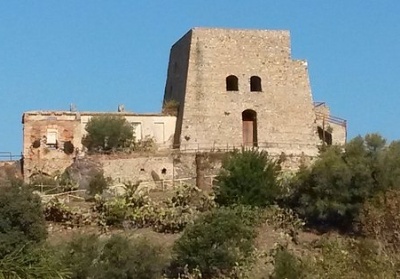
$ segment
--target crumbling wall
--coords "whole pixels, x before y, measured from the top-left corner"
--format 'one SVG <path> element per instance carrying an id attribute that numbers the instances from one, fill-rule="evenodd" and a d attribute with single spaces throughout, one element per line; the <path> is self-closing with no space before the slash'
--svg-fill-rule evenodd
<path id="1" fill-rule="evenodd" d="M 42 113 L 25 113 L 23 118 L 24 130 L 23 150 L 24 158 L 24 178 L 27 180 L 36 174 L 52 175 L 58 172 L 62 172 L 65 168 L 71 164 L 75 155 L 75 147 L 81 145 L 80 121 L 74 113 L 40 112 Z"/>

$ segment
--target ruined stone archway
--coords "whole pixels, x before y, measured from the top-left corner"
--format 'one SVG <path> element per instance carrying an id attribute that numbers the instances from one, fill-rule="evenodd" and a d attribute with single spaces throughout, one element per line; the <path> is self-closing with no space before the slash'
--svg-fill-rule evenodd
<path id="1" fill-rule="evenodd" d="M 257 133 L 257 113 L 253 110 L 249 109 L 242 111 L 242 127 L 243 141 L 243 145 L 246 146 L 256 147 L 258 146 Z"/>

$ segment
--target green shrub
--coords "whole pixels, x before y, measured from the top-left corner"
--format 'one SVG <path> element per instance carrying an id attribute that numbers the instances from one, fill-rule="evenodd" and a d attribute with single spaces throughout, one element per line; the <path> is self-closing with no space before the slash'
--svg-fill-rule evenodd
<path id="1" fill-rule="evenodd" d="M 94 278 L 105 279 L 136 278 L 147 279 L 160 278 L 163 269 L 165 265 L 165 261 L 162 250 L 158 247 L 150 244 L 146 239 L 140 239 L 130 240 L 121 236 L 113 235 L 105 244 L 100 255 Z"/>
<path id="2" fill-rule="evenodd" d="M 93 177 L 92 177 L 89 183 L 88 189 L 88 193 L 90 196 L 94 196 L 97 194 L 102 194 L 105 189 L 107 188 L 110 181 L 103 176 L 105 175 L 101 172 L 102 173 L 98 173 Z"/>
<path id="3" fill-rule="evenodd" d="M 112 235 L 108 240 L 100 240 L 96 235 L 77 235 L 68 243 L 62 247 L 61 259 L 64 264 L 71 272 L 71 279 L 81 279 L 85 278 L 102 279 L 139 278 L 147 279 L 160 278 L 163 270 L 166 264 L 166 258 L 162 248 L 152 244 L 144 238 L 129 239 L 126 237 L 118 235 Z"/>
<path id="4" fill-rule="evenodd" d="M 0 204 L 0 258 L 1 258 L 15 250 L 32 243 L 38 243 L 46 239 L 47 232 L 40 199 L 37 195 L 33 194 L 31 190 L 27 186 L 20 183 L 11 186 L 1 187 Z"/>
<path id="5" fill-rule="evenodd" d="M 279 246 L 274 252 L 273 258 L 274 266 L 274 270 L 271 279 L 293 279 L 306 278 L 304 273 L 304 269 L 302 268 L 300 260 L 292 253 L 285 247 Z"/>
<path id="6" fill-rule="evenodd" d="M 124 196 L 117 197 L 107 200 L 100 197 L 96 198 L 95 210 L 100 213 L 100 223 L 109 226 L 120 226 L 136 228 L 151 227 L 154 231 L 164 233 L 176 233 L 182 231 L 186 226 L 194 221 L 201 212 L 211 209 L 215 206 L 212 196 L 208 196 L 195 187 L 187 186 L 183 186 L 177 190 L 174 196 L 161 203 L 152 201 L 148 196 L 135 193 L 128 190 Z"/>
<path id="7" fill-rule="evenodd" d="M 93 116 L 86 125 L 87 135 L 83 137 L 82 144 L 86 147 L 91 151 L 106 151 L 124 148 L 131 146 L 134 140 L 134 136 L 133 129 L 132 125 L 122 116 L 105 115 Z"/>
<path id="8" fill-rule="evenodd" d="M 294 193 L 291 198 L 291 206 L 296 210 L 299 215 L 307 220 L 309 225 L 320 227 L 341 229 L 346 231 L 352 229 L 355 221 L 364 202 L 377 192 L 384 190 L 386 187 L 378 178 L 380 172 L 379 161 L 382 155 L 385 150 L 383 146 L 384 140 L 377 135 L 367 135 L 365 138 L 357 137 L 351 141 L 346 145 L 344 150 L 337 146 L 331 146 L 321 153 L 320 158 L 308 169 L 302 168 L 293 179 L 293 183 Z"/>
<path id="9" fill-rule="evenodd" d="M 3 279 L 64 279 L 70 278 L 70 271 L 62 264 L 58 258 L 55 250 L 42 246 L 44 247 L 36 247 L 32 249 L 26 249 L 27 247 L 16 249 L 4 257 L 0 259 L 0 278 Z"/>
<path id="10" fill-rule="evenodd" d="M 173 249 L 175 256 L 171 269 L 174 274 L 183 273 L 186 265 L 190 272 L 197 268 L 201 271 L 203 278 L 211 278 L 217 275 L 226 275 L 230 273 L 236 265 L 245 262 L 253 251 L 254 240 L 255 236 L 254 228 L 246 225 L 236 212 L 230 209 L 224 208 L 216 209 L 203 215 L 196 220 L 193 225 L 188 226 L 180 239 L 175 242 Z"/>
<path id="11" fill-rule="evenodd" d="M 243 150 L 240 152 L 236 151 L 231 153 L 223 160 L 221 170 L 217 178 L 217 182 L 214 188 L 216 196 L 216 202 L 221 205 L 225 205 L 240 204 L 256 206 L 265 206 L 273 204 L 276 200 L 280 193 L 280 187 L 278 179 L 280 171 L 280 165 L 269 157 L 267 153 L 263 151 L 249 150 Z"/>
<path id="12" fill-rule="evenodd" d="M 383 246 L 391 252 L 399 251 L 400 247 L 400 202 L 400 189 L 388 190 L 387 192 L 379 194 L 365 203 L 360 213 L 358 227 L 363 235 L 370 238 L 378 240 Z"/>
<path id="13" fill-rule="evenodd" d="M 323 238 L 315 244 L 315 251 L 320 251 L 317 255 L 307 257 L 304 261 L 303 267 L 308 277 L 306 278 L 324 278 L 329 279 L 344 278 L 348 279 L 359 278 L 398 278 L 398 273 L 399 259 L 395 254 L 389 255 L 379 252 L 379 247 L 372 242 L 367 240 L 338 237 L 333 237 L 329 238 Z"/>
<path id="14" fill-rule="evenodd" d="M 96 261 L 100 255 L 101 250 L 100 243 L 96 235 L 75 235 L 72 240 L 65 244 L 65 246 L 61 248 L 61 253 L 59 256 L 64 265 L 71 271 L 71 279 L 91 278 L 90 277 L 96 268 L 94 266 Z"/>

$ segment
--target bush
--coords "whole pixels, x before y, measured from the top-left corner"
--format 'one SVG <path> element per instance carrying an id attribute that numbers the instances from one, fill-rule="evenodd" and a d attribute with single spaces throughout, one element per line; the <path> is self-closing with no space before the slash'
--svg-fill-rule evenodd
<path id="1" fill-rule="evenodd" d="M 3 258 L 0 259 L 0 278 L 9 279 L 34 279 L 38 278 L 43 279 L 52 279 L 56 278 L 59 279 L 70 278 L 70 271 L 64 267 L 57 257 L 55 251 L 46 247 L 38 247 L 34 249 L 16 249 L 12 252 L 8 254 Z"/>
<path id="2" fill-rule="evenodd" d="M 400 190 L 396 189 L 397 190 L 389 190 L 385 193 L 381 193 L 375 197 L 366 202 L 361 211 L 359 221 L 359 229 L 363 235 L 377 240 L 386 248 L 391 252 L 399 251 L 400 247 L 400 206 L 399 202 L 400 198 Z"/>
<path id="3" fill-rule="evenodd" d="M 40 199 L 37 195 L 33 194 L 31 190 L 25 185 L 20 183 L 10 186 L 2 187 L 2 192 L 0 196 L 0 258 L 1 258 L 15 250 L 33 243 L 38 243 L 46 239 L 47 232 Z"/>
<path id="4" fill-rule="evenodd" d="M 69 243 L 64 247 L 62 259 L 66 266 L 71 269 L 72 274 L 71 279 L 90 278 L 99 279 L 140 278 L 147 279 L 160 278 L 166 262 L 161 248 L 151 244 L 146 240 L 141 238 L 132 240 L 122 236 L 114 235 L 106 241 L 102 242 L 96 236 L 92 235 L 90 236 L 77 236 Z"/>
<path id="5" fill-rule="evenodd" d="M 162 109 L 162 113 L 168 115 L 176 116 L 178 115 L 179 107 L 179 102 L 178 102 L 175 100 L 172 99 L 164 101 Z"/>
<path id="6" fill-rule="evenodd" d="M 302 268 L 300 260 L 294 255 L 285 247 L 280 246 L 274 250 L 273 260 L 274 264 L 274 270 L 271 279 L 291 279 L 306 278 L 304 273 L 304 269 Z"/>
<path id="7" fill-rule="evenodd" d="M 134 136 L 133 129 L 132 125 L 122 116 L 105 115 L 93 116 L 86 125 L 87 135 L 83 137 L 82 144 L 86 147 L 91 151 L 107 151 L 117 149 L 126 148 L 131 146 L 134 140 Z"/>
<path id="8" fill-rule="evenodd" d="M 95 196 L 96 194 L 100 194 L 100 196 L 107 187 L 110 182 L 109 179 L 107 179 L 105 178 L 103 173 L 101 172 L 102 173 L 98 173 L 93 177 L 91 179 L 88 186 L 88 194 L 91 196 Z"/>
<path id="9" fill-rule="evenodd" d="M 280 165 L 269 157 L 267 153 L 263 151 L 259 152 L 255 150 L 243 150 L 239 152 L 236 151 L 227 156 L 223 161 L 221 170 L 217 178 L 217 182 L 214 188 L 216 195 L 216 202 L 221 205 L 242 204 L 256 206 L 265 206 L 273 204 L 276 200 L 280 193 L 280 187 L 278 179 L 280 171 Z"/>
<path id="10" fill-rule="evenodd" d="M 333 238 L 323 238 L 316 244 L 320 250 L 319 254 L 305 258 L 303 266 L 308 278 L 324 278 L 329 279 L 344 278 L 348 279 L 359 278 L 398 278 L 398 258 L 380 253 L 378 247 L 371 242 L 366 240 L 361 240 L 346 238 L 335 237 Z"/>
<path id="11" fill-rule="evenodd" d="M 237 264 L 244 263 L 253 251 L 254 240 L 255 236 L 254 228 L 245 224 L 235 211 L 225 208 L 220 208 L 207 213 L 197 219 L 194 224 L 187 228 L 180 239 L 176 241 L 173 247 L 173 251 L 175 255 L 172 265 L 172 272 L 176 274 L 183 273 L 186 265 L 190 273 L 197 268 L 201 271 L 203 278 L 211 278 L 218 275 L 228 275 L 234 268 Z"/>
<path id="12" fill-rule="evenodd" d="M 214 207 L 213 197 L 207 196 L 196 187 L 184 186 L 176 190 L 176 194 L 162 203 L 152 201 L 148 196 L 137 194 L 131 191 L 127 191 L 125 195 L 107 200 L 97 197 L 96 200 L 95 210 L 100 213 L 100 223 L 109 226 L 121 226 L 135 228 L 151 227 L 155 232 L 170 233 L 176 233 L 182 231 L 186 226 L 194 221 L 201 212 L 208 210 Z"/>
<path id="13" fill-rule="evenodd" d="M 165 262 L 161 248 L 151 245 L 146 239 L 138 239 L 131 241 L 124 237 L 114 235 L 106 242 L 100 256 L 96 274 L 94 277 L 100 279 L 107 279 L 134 278 L 151 279 L 160 278 Z"/>
<path id="14" fill-rule="evenodd" d="M 101 250 L 100 243 L 98 239 L 95 235 L 77 235 L 63 247 L 60 256 L 61 260 L 66 267 L 70 269 L 71 273 L 71 279 L 86 278 L 90 278 L 90 277 L 94 271 L 94 265 L 96 261 L 100 254 Z"/>
<path id="15" fill-rule="evenodd" d="M 379 178 L 381 171 L 379 164 L 380 159 L 385 151 L 383 146 L 385 141 L 377 135 L 367 135 L 365 138 L 357 137 L 351 141 L 346 145 L 344 150 L 337 146 L 332 146 L 326 149 L 320 156 L 320 157 L 309 169 L 303 168 L 298 172 L 293 181 L 294 193 L 291 198 L 290 204 L 296 210 L 299 215 L 307 220 L 309 225 L 316 226 L 320 228 L 334 228 L 347 231 L 353 229 L 353 223 L 358 216 L 360 210 L 364 202 L 376 193 L 387 188 Z"/>

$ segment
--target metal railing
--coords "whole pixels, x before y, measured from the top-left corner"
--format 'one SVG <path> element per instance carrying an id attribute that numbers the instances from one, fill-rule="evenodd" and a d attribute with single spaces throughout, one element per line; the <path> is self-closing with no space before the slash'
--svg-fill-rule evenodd
<path id="1" fill-rule="evenodd" d="M 214 142 L 206 143 L 188 143 L 174 144 L 172 149 L 181 152 L 228 152 L 236 150 L 249 149 L 256 149 L 261 150 L 274 151 L 273 149 L 278 152 L 280 150 L 285 151 L 290 150 L 296 150 L 300 153 L 304 150 L 311 147 L 316 147 L 312 142 L 300 142 L 294 140 L 290 142 L 289 141 L 285 142 L 283 141 L 277 142 L 257 142 L 245 144 L 237 143 L 218 143 Z"/>
<path id="2" fill-rule="evenodd" d="M 323 102 L 313 102 L 314 108 L 325 105 L 327 103 Z"/>
<path id="3" fill-rule="evenodd" d="M 346 120 L 342 118 L 326 114 L 322 112 L 316 111 L 315 110 L 316 119 L 326 121 L 335 124 L 345 127 L 347 126 L 347 120 Z M 321 106 L 325 106 L 327 104 L 324 102 L 313 102 L 314 109 L 315 108 L 317 108 Z"/>
<path id="4" fill-rule="evenodd" d="M 325 121 L 345 127 L 347 126 L 347 122 L 345 119 L 329 115 L 327 115 L 323 113 L 319 112 L 315 112 L 316 118 L 317 120 L 321 120 Z"/>
<path id="5" fill-rule="evenodd" d="M 10 152 L 0 152 L 0 161 L 17 161 L 21 159 L 22 157 L 22 155 L 15 155 Z"/>

